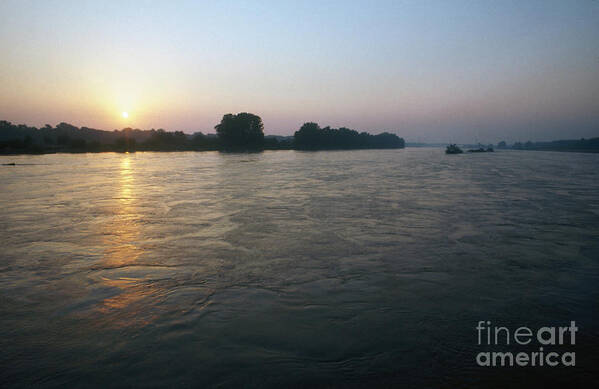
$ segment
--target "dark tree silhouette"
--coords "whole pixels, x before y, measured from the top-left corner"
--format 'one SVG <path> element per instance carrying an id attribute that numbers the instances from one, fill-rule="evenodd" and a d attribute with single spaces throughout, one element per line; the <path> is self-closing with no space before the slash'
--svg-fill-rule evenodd
<path id="1" fill-rule="evenodd" d="M 344 127 L 337 129 L 326 127 L 321 129 L 317 123 L 311 122 L 306 122 L 294 135 L 295 148 L 300 149 L 310 150 L 339 149 L 371 149 L 394 148 L 403 148 L 405 145 L 403 138 L 399 138 L 397 135 L 385 132 L 377 135 L 372 135 L 365 132 L 359 133 L 356 131 Z"/>
<path id="2" fill-rule="evenodd" d="M 48 124 L 40 128 L 0 120 L 0 154 L 74 152 L 133 151 L 234 150 L 243 151 L 296 149 L 304 150 L 405 148 L 405 141 L 395 134 L 385 133 L 374 135 L 345 128 L 321 128 L 317 123 L 307 122 L 295 133 L 294 137 L 274 136 L 264 136 L 262 120 L 257 116 L 249 113 L 241 113 L 236 115 L 227 114 L 216 128 L 219 135 L 197 132 L 190 136 L 180 131 L 169 132 L 162 129 L 143 130 L 131 128 L 111 131 L 106 131 L 85 127 L 79 127 L 63 122 L 54 127 Z M 546 142 L 517 142 L 510 146 L 504 141 L 499 142 L 498 149 L 571 151 L 599 153 L 599 137 L 589 139 L 561 140 Z"/>
<path id="3" fill-rule="evenodd" d="M 300 129 L 294 133 L 294 139 L 296 146 L 300 146 L 301 148 L 312 149 L 317 148 L 321 141 L 322 135 L 321 137 L 322 131 L 318 124 L 313 122 L 307 122 L 302 125 Z"/>
<path id="4" fill-rule="evenodd" d="M 135 138 L 132 138 L 124 136 L 116 139 L 114 143 L 114 147 L 115 151 L 124 152 L 135 151 L 136 147 L 136 142 Z"/>
<path id="5" fill-rule="evenodd" d="M 264 140 L 263 124 L 260 117 L 250 113 L 243 112 L 236 115 L 230 113 L 223 116 L 221 123 L 215 126 L 220 142 L 225 149 L 259 149 L 263 148 Z"/>
<path id="6" fill-rule="evenodd" d="M 57 143 L 60 145 L 66 145 L 70 144 L 71 139 L 68 135 L 64 134 L 60 134 L 57 139 Z"/>

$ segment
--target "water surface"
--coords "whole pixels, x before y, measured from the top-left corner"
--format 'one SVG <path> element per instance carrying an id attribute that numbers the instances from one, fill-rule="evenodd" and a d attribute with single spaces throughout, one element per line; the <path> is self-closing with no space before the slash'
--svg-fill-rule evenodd
<path id="1" fill-rule="evenodd" d="M 1 163 L 16 162 L 17 166 L 0 167 L 0 384 L 62 387 L 66 385 L 113 386 L 361 386 L 384 385 L 470 386 L 539 381 L 587 382 L 594 377 L 599 343 L 599 155 L 545 152 L 507 152 L 446 156 L 441 149 L 409 149 L 324 152 L 275 151 L 256 154 L 189 153 L 81 154 L 0 157 Z M 477 321 L 487 320 L 510 327 L 579 324 L 576 369 L 486 369 L 475 366 Z"/>

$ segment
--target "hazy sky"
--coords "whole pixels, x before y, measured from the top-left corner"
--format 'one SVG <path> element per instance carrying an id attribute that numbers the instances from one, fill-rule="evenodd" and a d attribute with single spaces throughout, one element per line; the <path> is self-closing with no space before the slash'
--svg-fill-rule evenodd
<path id="1" fill-rule="evenodd" d="M 0 119 L 37 126 L 64 122 L 109 130 L 126 127 L 211 132 L 224 113 L 246 111 L 262 116 L 267 134 L 291 134 L 305 121 L 370 131 L 390 130 L 411 141 L 497 142 L 599 136 L 599 0 L 536 1 L 271 1 L 22 1 L 0 1 Z M 121 116 L 123 110 L 130 114 L 127 120 Z"/>

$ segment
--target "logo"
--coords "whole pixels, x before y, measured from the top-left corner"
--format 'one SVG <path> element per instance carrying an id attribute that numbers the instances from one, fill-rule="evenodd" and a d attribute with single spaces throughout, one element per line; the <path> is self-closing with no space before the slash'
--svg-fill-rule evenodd
<path id="1" fill-rule="evenodd" d="M 540 367 L 545 366 L 554 367 L 559 365 L 564 366 L 576 366 L 576 356 L 573 350 L 576 340 L 577 327 L 575 321 L 571 321 L 569 326 L 542 327 L 535 329 L 523 326 L 513 330 L 503 326 L 492 326 L 490 321 L 479 321 L 476 327 L 478 338 L 478 346 L 486 349 L 477 354 L 476 359 L 477 365 L 485 367 L 512 366 L 527 366 Z M 527 351 L 532 347 L 538 346 L 538 350 L 532 352 Z"/>

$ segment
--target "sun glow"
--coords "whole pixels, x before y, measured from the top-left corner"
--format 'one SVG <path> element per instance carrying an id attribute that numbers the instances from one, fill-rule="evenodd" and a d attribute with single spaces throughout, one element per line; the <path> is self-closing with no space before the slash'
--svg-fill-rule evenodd
<path id="1" fill-rule="evenodd" d="M 128 112 L 122 112 L 122 117 L 126 119 L 129 117 L 129 116 Z"/>

